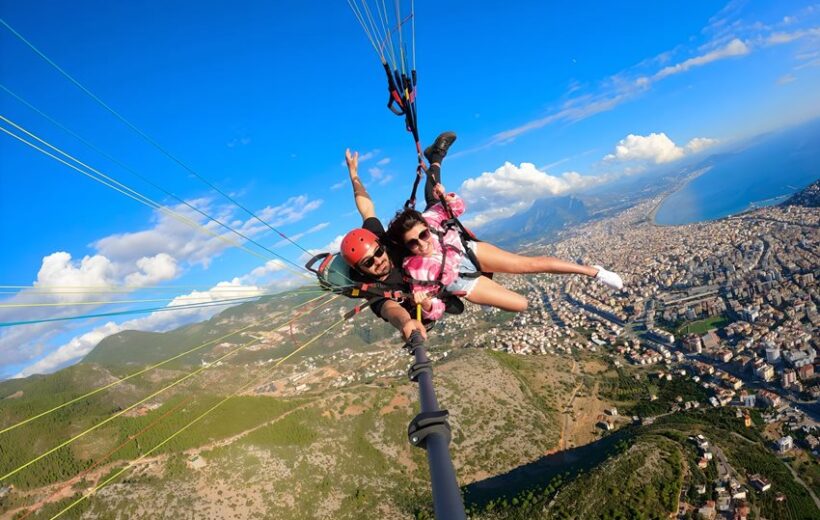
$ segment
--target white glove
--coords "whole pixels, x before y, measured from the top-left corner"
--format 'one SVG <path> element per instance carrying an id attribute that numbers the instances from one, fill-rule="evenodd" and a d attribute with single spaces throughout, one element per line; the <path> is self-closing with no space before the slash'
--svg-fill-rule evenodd
<path id="1" fill-rule="evenodd" d="M 595 277 L 599 281 L 605 285 L 613 289 L 619 290 L 623 288 L 623 281 L 621 277 L 615 272 L 609 271 L 602 267 L 597 265 L 592 266 L 597 268 L 598 272 Z"/>

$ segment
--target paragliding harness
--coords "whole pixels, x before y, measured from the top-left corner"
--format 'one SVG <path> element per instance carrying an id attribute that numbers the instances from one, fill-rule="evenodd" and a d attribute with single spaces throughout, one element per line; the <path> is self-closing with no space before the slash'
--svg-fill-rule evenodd
<path id="1" fill-rule="evenodd" d="M 352 298 L 385 298 L 403 305 L 407 300 L 407 293 L 396 289 L 394 285 L 365 279 L 364 275 L 349 266 L 339 253 L 319 253 L 305 264 L 306 269 L 316 274 L 320 286 L 330 292 Z M 455 297 L 445 298 L 445 312 L 449 314 L 459 314 L 464 311 L 463 303 Z M 422 319 L 422 323 L 430 330 L 436 320 Z M 318 267 L 313 266 L 319 261 Z"/>
<path id="2" fill-rule="evenodd" d="M 376 281 L 366 280 L 364 276 L 356 270 L 348 265 L 339 253 L 321 253 L 316 255 L 306 263 L 305 268 L 316 275 L 321 287 L 331 292 L 349 297 L 360 297 L 364 298 L 381 297 L 397 301 L 402 301 L 406 295 L 401 290 L 396 290 L 394 286 Z M 317 268 L 313 266 L 321 260 Z"/>
<path id="3" fill-rule="evenodd" d="M 431 175 L 434 186 L 439 183 L 439 179 L 429 171 L 425 164 L 418 134 L 416 108 L 415 102 L 417 77 L 415 70 L 411 70 L 409 77 L 397 70 L 391 71 L 388 64 L 384 63 L 388 84 L 389 98 L 387 106 L 394 114 L 405 117 L 407 131 L 411 133 L 415 141 L 418 160 L 416 174 L 410 195 L 404 205 L 405 209 L 414 209 L 418 188 L 423 174 Z M 465 254 L 476 268 L 476 273 L 458 273 L 461 278 L 476 278 L 482 275 L 492 278 L 493 273 L 482 272 L 479 261 L 474 252 L 468 245 L 468 241 L 481 242 L 478 238 L 460 222 L 442 197 L 439 201 L 449 216 L 442 224 L 443 231 L 439 232 L 431 229 L 439 238 L 442 248 L 442 263 L 438 278 L 434 281 L 423 281 L 406 277 L 406 281 L 419 285 L 432 286 L 436 288 L 436 296 L 446 292 L 441 282 L 444 270 L 444 263 L 446 259 L 446 250 L 454 248 L 443 242 L 442 238 L 449 230 L 454 229 L 458 231 Z"/>
<path id="4" fill-rule="evenodd" d="M 462 278 L 477 278 L 483 275 L 489 278 L 493 278 L 493 273 L 482 271 L 479 261 L 474 251 L 469 245 L 469 241 L 481 242 L 469 229 L 465 227 L 453 213 L 447 202 L 443 198 L 439 200 L 449 217 L 440 224 L 442 229 L 438 230 L 428 227 L 429 231 L 437 236 L 442 250 L 442 257 L 438 275 L 435 280 L 419 280 L 405 275 L 405 279 L 408 283 L 433 288 L 432 294 L 434 297 L 445 298 L 449 296 L 464 296 L 463 293 L 447 291 L 442 281 L 448 251 L 455 251 L 462 254 L 457 248 L 444 242 L 444 236 L 453 229 L 457 230 L 462 245 L 463 253 L 468 258 L 475 268 L 475 272 L 459 272 L 458 276 Z"/>

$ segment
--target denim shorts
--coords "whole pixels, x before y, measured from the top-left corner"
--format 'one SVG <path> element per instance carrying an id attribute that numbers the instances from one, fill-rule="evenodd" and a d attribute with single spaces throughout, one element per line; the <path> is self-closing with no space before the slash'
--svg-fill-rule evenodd
<path id="1" fill-rule="evenodd" d="M 458 276 L 455 280 L 445 287 L 447 291 L 457 296 L 469 296 L 472 291 L 478 282 L 478 276 L 470 277 Z M 460 261 L 458 268 L 459 273 L 464 273 L 473 274 L 478 272 L 467 254 L 463 254 Z M 475 255 L 476 246 L 476 242 L 468 239 L 467 246 Z"/>

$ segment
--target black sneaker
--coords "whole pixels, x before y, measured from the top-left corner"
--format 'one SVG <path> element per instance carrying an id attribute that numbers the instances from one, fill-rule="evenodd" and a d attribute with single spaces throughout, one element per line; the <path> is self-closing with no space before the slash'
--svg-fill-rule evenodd
<path id="1" fill-rule="evenodd" d="M 430 164 L 436 162 L 440 163 L 446 155 L 449 148 L 457 138 L 455 132 L 448 131 L 441 134 L 437 137 L 433 144 L 428 147 L 424 150 L 424 155 Z"/>

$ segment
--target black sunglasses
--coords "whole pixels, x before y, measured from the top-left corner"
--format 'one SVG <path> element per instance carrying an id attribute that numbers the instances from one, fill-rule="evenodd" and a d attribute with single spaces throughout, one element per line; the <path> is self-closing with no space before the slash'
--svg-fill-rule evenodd
<path id="1" fill-rule="evenodd" d="M 430 229 L 426 229 L 418 234 L 418 238 L 411 239 L 405 243 L 406 247 L 411 250 L 421 246 L 420 240 L 426 241 L 430 238 L 431 234 L 429 230 Z"/>
<path id="2" fill-rule="evenodd" d="M 375 264 L 375 259 L 382 256 L 385 252 L 384 247 L 380 245 L 375 251 L 372 255 L 363 260 L 359 263 L 360 267 L 367 268 L 371 268 Z"/>

